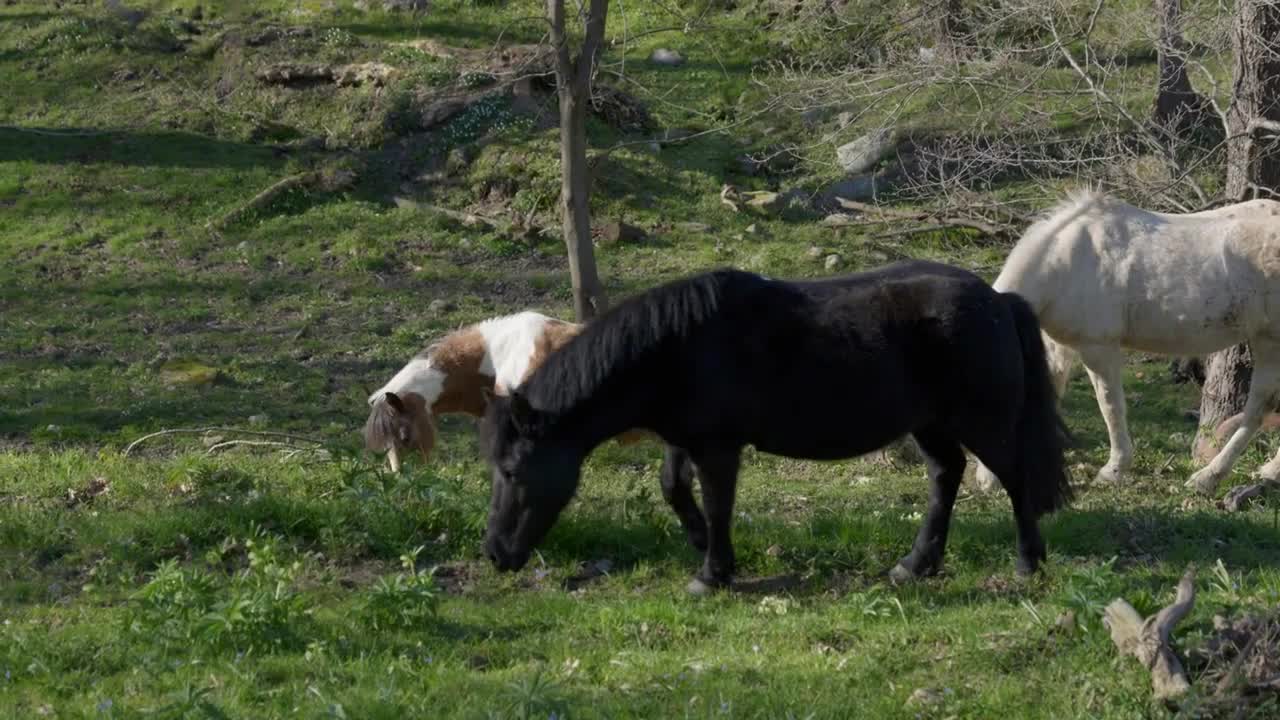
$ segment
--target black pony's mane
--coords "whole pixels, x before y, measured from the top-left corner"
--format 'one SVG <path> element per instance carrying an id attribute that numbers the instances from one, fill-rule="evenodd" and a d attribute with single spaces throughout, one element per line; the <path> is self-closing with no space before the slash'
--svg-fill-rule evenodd
<path id="1" fill-rule="evenodd" d="M 627 370 L 655 349 L 685 337 L 718 311 L 728 289 L 741 283 L 765 282 L 760 276 L 730 269 L 720 269 L 665 283 L 629 298 L 587 324 L 583 331 L 554 353 L 519 388 L 535 409 L 553 412 L 566 411 L 600 391 L 610 379 Z"/>

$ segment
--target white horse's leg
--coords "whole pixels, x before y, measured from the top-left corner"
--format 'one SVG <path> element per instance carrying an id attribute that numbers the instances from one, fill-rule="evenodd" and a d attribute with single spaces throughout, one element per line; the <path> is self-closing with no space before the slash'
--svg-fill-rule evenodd
<path id="1" fill-rule="evenodd" d="M 1057 398 L 1060 403 L 1079 355 L 1073 348 L 1057 342 L 1042 331 L 1041 336 L 1046 352 L 1051 377 Z M 999 482 L 993 472 L 979 462 L 975 470 L 974 482 L 977 489 L 982 492 L 992 492 L 1000 488 Z"/>
<path id="2" fill-rule="evenodd" d="M 1123 353 L 1120 347 L 1090 346 L 1080 349 L 1080 354 L 1094 388 L 1096 397 L 1109 434 L 1110 452 L 1108 462 L 1101 468 L 1096 477 L 1097 482 L 1118 482 L 1133 464 L 1133 448 L 1127 425 L 1125 397 L 1122 384 L 1123 362 Z"/>
<path id="3" fill-rule="evenodd" d="M 1262 420 L 1268 410 L 1273 406 L 1277 391 L 1280 390 L 1280 346 L 1251 341 L 1250 346 L 1254 364 L 1249 394 L 1246 403 L 1241 424 L 1215 457 L 1203 468 L 1192 475 L 1185 485 L 1204 495 L 1214 494 L 1221 479 L 1227 475 L 1261 425 Z M 1276 463 L 1279 457 L 1264 465 L 1264 470 Z"/>

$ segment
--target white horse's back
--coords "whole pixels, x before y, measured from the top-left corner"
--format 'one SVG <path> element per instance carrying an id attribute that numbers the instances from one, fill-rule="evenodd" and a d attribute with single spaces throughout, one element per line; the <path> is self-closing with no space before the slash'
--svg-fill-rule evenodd
<path id="1" fill-rule="evenodd" d="M 1054 339 L 1071 345 L 1104 344 L 1166 354 L 1204 354 L 1235 344 L 1245 336 L 1266 332 L 1280 321 L 1280 203 L 1258 200 L 1194 214 L 1181 215 L 1150 212 L 1095 193 L 1076 195 L 1030 227 L 1012 251 L 994 286 L 997 290 L 1022 294 L 1036 308 L 1043 329 Z"/>

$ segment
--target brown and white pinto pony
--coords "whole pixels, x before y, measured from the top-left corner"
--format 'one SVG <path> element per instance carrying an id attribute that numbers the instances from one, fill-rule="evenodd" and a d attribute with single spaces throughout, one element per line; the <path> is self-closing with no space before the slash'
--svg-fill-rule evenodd
<path id="1" fill-rule="evenodd" d="M 365 446 L 373 452 L 386 452 L 391 469 L 398 472 L 403 454 L 417 450 L 426 461 L 436 443 L 435 415 L 465 414 L 481 418 L 486 410 L 486 392 L 504 395 L 517 386 L 555 350 L 581 331 L 583 326 L 530 311 L 519 313 L 496 317 L 454 331 L 415 356 L 382 387 L 368 398 L 370 413 L 364 428 Z M 619 436 L 619 441 L 629 444 L 643 438 L 643 433 L 635 432 Z"/>

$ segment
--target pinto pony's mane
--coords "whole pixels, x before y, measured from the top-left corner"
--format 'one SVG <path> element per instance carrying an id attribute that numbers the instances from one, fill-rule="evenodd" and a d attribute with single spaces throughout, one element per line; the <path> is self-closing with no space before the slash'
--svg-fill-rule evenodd
<path id="1" fill-rule="evenodd" d="M 582 332 L 549 357 L 546 362 L 533 372 L 520 389 L 536 409 L 559 413 L 572 408 L 585 399 L 594 395 L 620 372 L 624 372 L 653 351 L 672 342 L 684 339 L 720 308 L 727 286 L 747 281 L 764 282 L 760 276 L 730 269 L 719 269 L 656 286 L 613 307 L 600 317 L 586 324 Z"/>

